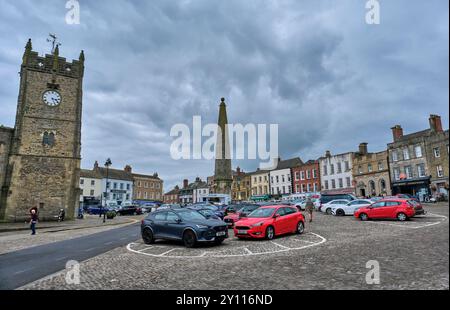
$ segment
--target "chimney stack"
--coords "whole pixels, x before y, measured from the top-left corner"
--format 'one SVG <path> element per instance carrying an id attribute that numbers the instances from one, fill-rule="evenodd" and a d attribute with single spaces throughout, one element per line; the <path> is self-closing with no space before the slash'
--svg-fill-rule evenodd
<path id="1" fill-rule="evenodd" d="M 435 132 L 443 132 L 442 124 L 441 119 L 442 118 L 438 115 L 432 115 L 434 114 L 430 115 L 429 121 L 430 125 L 430 129 Z"/>
<path id="2" fill-rule="evenodd" d="M 240 174 L 241 170 L 240 167 L 237 167 L 236 172 L 237 170 L 237 174 Z"/>
<path id="3" fill-rule="evenodd" d="M 395 125 L 397 126 L 392 127 L 393 138 L 394 142 L 398 140 L 403 137 L 403 130 L 401 126 L 399 125 Z"/>
<path id="4" fill-rule="evenodd" d="M 364 143 L 360 143 L 359 148 L 359 153 L 362 155 L 366 155 L 368 152 L 368 146 L 367 148 L 368 143 L 362 142 Z"/>
<path id="5" fill-rule="evenodd" d="M 130 165 L 126 165 L 124 169 L 124 171 L 128 173 L 132 173 L 132 167 Z"/>
<path id="6" fill-rule="evenodd" d="M 94 170 L 98 169 L 99 167 L 98 161 L 95 161 L 94 166 Z"/>
<path id="7" fill-rule="evenodd" d="M 184 179 L 183 182 L 183 188 L 186 189 L 188 187 L 189 183 L 188 179 Z"/>
<path id="8" fill-rule="evenodd" d="M 328 150 L 327 149 L 325 156 L 327 157 L 331 157 L 331 152 Z"/>

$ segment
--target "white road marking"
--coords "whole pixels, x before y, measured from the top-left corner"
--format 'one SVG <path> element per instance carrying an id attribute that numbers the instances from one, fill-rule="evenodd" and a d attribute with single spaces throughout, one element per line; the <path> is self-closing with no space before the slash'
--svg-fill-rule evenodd
<path id="1" fill-rule="evenodd" d="M 313 247 L 318 246 L 328 241 L 326 238 L 318 234 L 310 232 L 309 235 L 312 235 L 318 238 L 318 241 L 313 243 L 309 243 L 305 245 L 289 248 L 291 247 L 280 246 L 279 250 L 259 252 L 253 252 L 250 254 L 251 251 L 247 249 L 249 252 L 246 251 L 244 246 L 243 248 L 246 253 L 240 254 L 219 254 L 224 251 L 213 252 L 215 251 L 205 251 L 198 255 L 192 255 L 194 256 L 186 255 L 181 256 L 179 255 L 165 255 L 167 254 L 181 248 L 173 248 L 161 254 L 154 254 L 142 252 L 137 250 L 133 249 L 133 246 L 140 244 L 136 243 L 129 243 L 126 248 L 132 253 L 144 255 L 152 257 L 178 258 L 186 258 L 190 259 L 195 258 L 213 258 L 236 257 L 251 256 L 271 254 L 304 249 Z"/>
<path id="2" fill-rule="evenodd" d="M 110 242 L 105 243 L 105 245 L 109 245 L 113 243 L 112 241 Z"/>
<path id="3" fill-rule="evenodd" d="M 158 255 L 155 256 L 163 256 L 171 252 L 176 250 L 176 248 L 172 248 L 174 249 L 169 250 Z"/>
<path id="4" fill-rule="evenodd" d="M 290 249 L 290 248 L 280 244 L 273 241 L 270 241 L 271 243 L 284 249 Z"/>
<path id="5" fill-rule="evenodd" d="M 367 221 L 367 223 L 372 223 L 376 224 L 393 226 L 410 229 L 418 229 L 432 226 L 437 225 L 442 223 L 448 219 L 446 216 L 432 213 L 427 213 L 427 215 L 432 215 L 432 216 L 428 218 L 438 217 L 436 218 L 441 218 L 442 220 L 435 222 L 414 222 L 414 221 L 395 223 L 389 223 L 378 221 Z M 423 218 L 427 218 L 426 216 L 424 217 L 420 217 Z"/>
<path id="6" fill-rule="evenodd" d="M 33 268 L 29 269 L 26 269 L 15 272 L 14 275 L 23 273 L 32 269 Z"/>
<path id="7" fill-rule="evenodd" d="M 246 254 L 250 255 L 254 253 L 251 251 L 246 247 L 244 247 L 244 250 L 248 253 Z"/>
<path id="8" fill-rule="evenodd" d="M 95 248 L 90 248 L 83 251 L 85 252 L 89 252 L 93 250 L 95 250 Z"/>
<path id="9" fill-rule="evenodd" d="M 56 259 L 56 261 L 59 261 L 67 259 L 69 257 L 63 257 Z"/>

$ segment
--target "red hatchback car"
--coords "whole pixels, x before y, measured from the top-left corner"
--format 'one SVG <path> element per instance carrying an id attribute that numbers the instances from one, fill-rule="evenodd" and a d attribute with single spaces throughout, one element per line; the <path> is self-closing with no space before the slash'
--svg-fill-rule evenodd
<path id="1" fill-rule="evenodd" d="M 393 198 L 391 199 L 385 199 L 378 201 L 367 207 L 361 208 L 355 211 L 354 216 L 364 221 L 371 219 L 396 219 L 400 221 L 404 221 L 416 215 L 416 209 L 415 211 L 416 201 L 409 199 Z"/>
<path id="2" fill-rule="evenodd" d="M 239 238 L 265 238 L 269 240 L 273 239 L 275 236 L 290 233 L 296 233 L 301 234 L 304 232 L 305 222 L 304 216 L 300 213 L 296 207 L 284 206 L 264 206 L 257 209 L 244 218 L 235 223 L 234 230 L 235 236 Z"/>

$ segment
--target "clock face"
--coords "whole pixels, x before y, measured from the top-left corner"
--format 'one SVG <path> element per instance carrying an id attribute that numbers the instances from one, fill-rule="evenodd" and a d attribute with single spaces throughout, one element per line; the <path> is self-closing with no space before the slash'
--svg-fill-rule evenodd
<path id="1" fill-rule="evenodd" d="M 49 90 L 45 92 L 44 91 L 43 98 L 44 103 L 48 105 L 49 106 L 56 106 L 60 104 L 61 100 L 61 96 L 58 91 L 53 90 Z"/>

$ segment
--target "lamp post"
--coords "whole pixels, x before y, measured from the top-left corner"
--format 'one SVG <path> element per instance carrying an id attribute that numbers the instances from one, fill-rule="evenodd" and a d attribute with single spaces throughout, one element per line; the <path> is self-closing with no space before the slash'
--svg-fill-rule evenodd
<path id="1" fill-rule="evenodd" d="M 108 194 L 108 190 L 109 186 L 108 187 L 109 177 L 109 168 L 112 164 L 111 160 L 112 159 L 108 158 L 105 163 L 106 171 L 106 182 L 105 199 L 105 209 L 107 205 Z M 107 222 L 106 221 L 106 212 L 104 212 L 103 215 L 103 223 Z"/>

